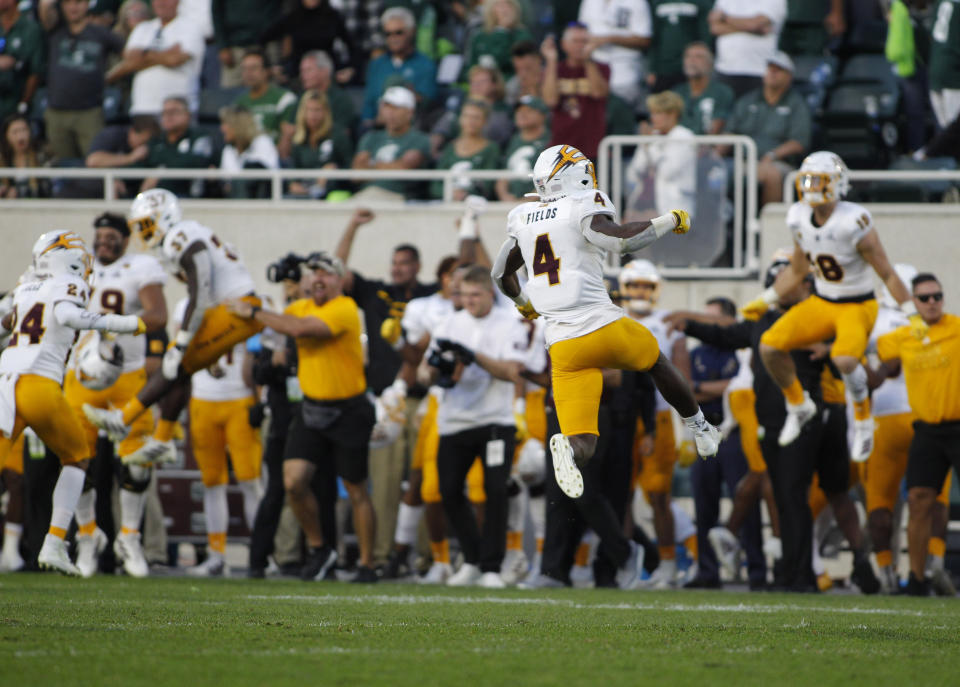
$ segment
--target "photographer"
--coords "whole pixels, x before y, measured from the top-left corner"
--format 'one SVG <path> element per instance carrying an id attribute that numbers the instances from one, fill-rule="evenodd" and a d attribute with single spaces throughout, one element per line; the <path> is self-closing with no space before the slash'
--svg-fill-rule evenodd
<path id="1" fill-rule="evenodd" d="M 440 439 L 437 461 L 443 506 L 462 548 L 465 563 L 446 583 L 453 586 L 479 585 L 493 588 L 506 586 L 499 574 L 505 550 L 507 518 L 507 489 L 515 443 L 513 400 L 522 362 L 528 355 L 528 330 L 510 309 L 494 308 L 493 284 L 487 267 L 473 266 L 464 274 L 460 289 L 463 310 L 453 314 L 439 326 L 427 360 L 433 382 L 447 390 L 439 406 L 438 423 Z M 464 492 L 464 479 L 477 456 L 482 457 L 486 500 L 482 535 Z"/>
<path id="2" fill-rule="evenodd" d="M 369 442 L 375 419 L 373 406 L 365 395 L 366 379 L 364 374 L 360 315 L 356 303 L 342 293 L 344 267 L 340 260 L 324 253 L 314 253 L 305 264 L 312 272 L 309 298 L 303 298 L 287 306 L 283 314 L 263 310 L 245 301 L 232 301 L 229 308 L 239 317 L 253 319 L 279 333 L 297 338 L 298 378 L 304 397 L 299 413 L 295 413 L 288 428 L 283 467 L 284 484 L 293 511 L 305 533 L 310 552 L 301 574 L 302 579 L 322 579 L 338 558 L 331 539 L 323 535 L 318 500 L 310 487 L 314 474 L 335 468 L 349 495 L 360 552 L 360 564 L 355 582 L 374 582 L 378 579 L 372 568 L 372 547 L 375 529 L 375 515 L 367 490 Z"/>

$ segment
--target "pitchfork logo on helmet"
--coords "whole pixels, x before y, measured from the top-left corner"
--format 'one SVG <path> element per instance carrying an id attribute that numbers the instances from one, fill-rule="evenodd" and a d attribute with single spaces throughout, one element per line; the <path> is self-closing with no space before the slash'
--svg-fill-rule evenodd
<path id="1" fill-rule="evenodd" d="M 598 188 L 595 168 L 592 162 L 578 149 L 567 145 L 557 145 L 544 150 L 538 157 L 531 176 L 538 195 L 542 201 L 554 201 L 578 191 Z"/>
<path id="2" fill-rule="evenodd" d="M 148 248 L 152 249 L 159 245 L 167 231 L 181 221 L 182 215 L 177 197 L 172 193 L 164 189 L 155 188 L 138 194 L 132 203 L 128 216 L 128 224 L 132 233 L 139 237 Z"/>
<path id="3" fill-rule="evenodd" d="M 89 282 L 92 272 L 92 260 L 81 237 L 74 232 L 65 230 L 44 233 L 37 241 L 32 250 L 34 271 L 38 277 L 48 276 L 73 275 L 81 278 Z"/>
<path id="4" fill-rule="evenodd" d="M 819 151 L 810 154 L 803 161 L 795 181 L 798 199 L 812 206 L 821 205 L 837 201 L 844 197 L 849 190 L 848 168 L 840 157 L 834 153 L 827 151 Z"/>

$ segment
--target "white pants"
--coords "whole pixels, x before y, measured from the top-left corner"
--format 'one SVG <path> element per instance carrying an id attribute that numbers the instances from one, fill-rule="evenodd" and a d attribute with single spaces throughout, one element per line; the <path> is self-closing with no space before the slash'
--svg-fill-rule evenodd
<path id="1" fill-rule="evenodd" d="M 955 119 L 960 115 L 960 89 L 944 89 L 937 91 L 930 91 L 930 97 L 932 108 L 938 123 L 941 128 L 945 128 Z"/>

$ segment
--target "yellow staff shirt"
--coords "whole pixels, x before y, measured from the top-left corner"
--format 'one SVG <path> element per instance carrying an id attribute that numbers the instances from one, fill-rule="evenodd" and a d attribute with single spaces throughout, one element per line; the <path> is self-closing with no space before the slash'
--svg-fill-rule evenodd
<path id="1" fill-rule="evenodd" d="M 311 299 L 301 299 L 289 304 L 284 313 L 298 317 L 314 317 L 324 322 L 331 329 L 332 336 L 324 339 L 305 337 L 296 339 L 298 355 L 298 378 L 302 391 L 306 397 L 317 400 L 337 400 L 351 397 L 364 393 L 366 388 L 361 340 L 361 326 L 359 310 L 353 299 L 345 296 L 339 296 L 319 306 Z"/>
<path id="2" fill-rule="evenodd" d="M 920 341 L 913 336 L 907 326 L 900 327 L 880 337 L 877 342 L 878 354 L 882 361 L 900 359 L 904 371 L 909 403 L 919 420 L 932 424 L 960 420 L 960 317 L 945 313 L 938 322 L 930 327 L 928 340 Z"/>

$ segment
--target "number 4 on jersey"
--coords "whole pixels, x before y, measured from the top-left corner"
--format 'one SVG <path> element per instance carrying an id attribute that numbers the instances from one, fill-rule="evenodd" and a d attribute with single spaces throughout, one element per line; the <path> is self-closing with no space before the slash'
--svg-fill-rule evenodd
<path id="1" fill-rule="evenodd" d="M 548 281 L 551 286 L 558 284 L 560 280 L 559 274 L 560 264 L 560 259 L 555 256 L 548 234 L 541 234 L 536 239 L 534 256 L 533 261 L 533 275 L 538 276 L 544 274 L 548 275 Z"/>

